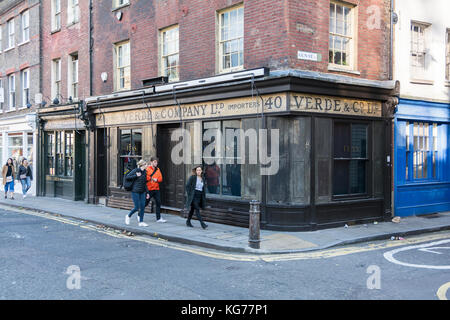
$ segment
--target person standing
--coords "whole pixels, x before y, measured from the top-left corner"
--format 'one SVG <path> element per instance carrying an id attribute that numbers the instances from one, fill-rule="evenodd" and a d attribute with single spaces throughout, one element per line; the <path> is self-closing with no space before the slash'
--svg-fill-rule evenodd
<path id="1" fill-rule="evenodd" d="M 148 189 L 146 183 L 146 172 L 147 164 L 145 160 L 140 160 L 137 164 L 139 167 L 131 171 L 125 178 L 126 180 L 133 181 L 132 189 L 131 189 L 133 204 L 134 202 L 134 207 L 125 218 L 125 222 L 128 226 L 130 223 L 130 218 L 135 212 L 139 211 L 138 218 L 139 226 L 145 227 L 149 225 L 143 222 L 144 216 L 145 202 L 147 194 Z"/>
<path id="2" fill-rule="evenodd" d="M 31 167 L 30 167 L 26 158 L 25 157 L 22 161 L 21 165 L 19 166 L 18 177 L 22 185 L 23 199 L 27 198 L 26 197 L 27 192 L 31 187 L 31 182 L 33 178 L 32 176 L 32 172 Z"/>
<path id="3" fill-rule="evenodd" d="M 203 222 L 203 220 L 200 214 L 200 209 L 204 209 L 206 204 L 206 200 L 205 185 L 204 180 L 202 176 L 202 170 L 201 166 L 196 166 L 198 167 L 193 168 L 191 177 L 188 180 L 186 187 L 187 200 L 186 203 L 186 208 L 190 208 L 189 214 L 186 223 L 187 227 L 194 227 L 191 223 L 191 219 L 195 210 L 197 219 L 199 220 L 201 225 L 203 229 L 207 229 L 207 224 Z"/>
<path id="4" fill-rule="evenodd" d="M 156 217 L 158 223 L 165 223 L 166 221 L 161 216 L 160 210 L 161 206 L 161 202 L 160 187 L 159 185 L 162 181 L 162 175 L 161 170 L 157 167 L 158 163 L 158 158 L 154 157 L 151 157 L 151 165 L 147 171 L 147 185 L 149 197 L 146 199 L 154 198 L 156 207 L 155 211 Z"/>
<path id="5" fill-rule="evenodd" d="M 14 200 L 14 190 L 15 170 L 12 157 L 7 160 L 7 163 L 3 166 L 2 171 L 3 181 L 5 193 L 5 199 L 7 199 L 8 193 L 9 190 L 10 194 L 10 198 Z"/>

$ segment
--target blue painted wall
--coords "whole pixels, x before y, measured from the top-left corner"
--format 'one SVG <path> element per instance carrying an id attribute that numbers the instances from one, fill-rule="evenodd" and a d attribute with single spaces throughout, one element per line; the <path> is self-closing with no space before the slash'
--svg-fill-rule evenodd
<path id="1" fill-rule="evenodd" d="M 450 104 L 439 103 L 435 103 L 423 101 L 400 99 L 395 115 L 394 126 L 394 214 L 397 216 L 405 216 L 450 211 Z M 430 127 L 430 135 L 432 131 L 432 123 L 438 123 L 438 149 L 436 177 L 433 177 L 432 166 L 431 160 L 428 164 L 427 178 L 421 179 L 414 179 L 413 172 L 413 168 L 412 151 L 410 151 L 408 176 L 406 170 L 406 122 L 412 123 L 417 122 L 429 123 Z M 430 150 L 433 142 L 430 140 Z M 412 139 L 411 133 L 409 138 Z"/>

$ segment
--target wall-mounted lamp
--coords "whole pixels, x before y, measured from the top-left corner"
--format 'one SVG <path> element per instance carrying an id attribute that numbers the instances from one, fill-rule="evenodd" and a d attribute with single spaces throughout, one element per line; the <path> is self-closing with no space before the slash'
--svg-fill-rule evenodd
<path id="1" fill-rule="evenodd" d="M 102 72 L 101 74 L 101 78 L 104 83 L 107 81 L 108 76 L 106 72 Z"/>

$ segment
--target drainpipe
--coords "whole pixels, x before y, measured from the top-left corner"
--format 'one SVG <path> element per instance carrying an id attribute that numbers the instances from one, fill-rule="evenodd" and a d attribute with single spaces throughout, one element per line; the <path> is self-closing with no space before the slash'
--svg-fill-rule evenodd
<path id="1" fill-rule="evenodd" d="M 89 96 L 92 96 L 93 92 L 93 37 L 92 39 L 93 33 L 93 25 L 92 21 L 93 13 L 93 1 L 89 0 L 89 38 L 88 42 L 89 48 Z M 95 202 L 95 195 L 91 196 L 90 181 L 89 181 L 91 166 L 90 160 L 91 160 L 90 152 L 91 148 L 90 149 L 91 143 L 91 133 L 89 129 L 86 130 L 86 135 L 85 140 L 87 137 L 87 147 L 85 144 L 86 152 L 86 165 L 85 180 L 86 178 L 85 187 L 85 202 L 89 203 L 90 196 L 93 199 L 92 202 Z M 95 189 L 93 184 L 91 189 Z"/>
<path id="2" fill-rule="evenodd" d="M 390 3 L 390 46 L 389 51 L 390 49 L 389 56 L 389 80 L 393 80 L 393 29 L 394 25 L 393 21 L 394 7 L 394 0 L 391 0 Z"/>

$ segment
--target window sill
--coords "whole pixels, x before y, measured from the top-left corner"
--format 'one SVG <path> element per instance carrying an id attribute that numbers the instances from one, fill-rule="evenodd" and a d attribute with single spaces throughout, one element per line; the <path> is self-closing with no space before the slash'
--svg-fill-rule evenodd
<path id="1" fill-rule="evenodd" d="M 6 53 L 14 49 L 16 47 L 14 46 L 9 48 L 8 48 L 4 50 L 4 53 Z"/>
<path id="2" fill-rule="evenodd" d="M 51 30 L 50 35 L 51 33 L 51 35 L 61 31 L 61 28 L 57 28 L 59 29 Z"/>
<path id="3" fill-rule="evenodd" d="M 28 40 L 26 41 L 19 44 L 18 43 L 18 47 L 22 46 L 23 45 L 30 43 L 30 40 Z"/>
<path id="4" fill-rule="evenodd" d="M 432 85 L 434 85 L 434 81 L 433 80 L 417 79 L 410 79 L 410 81 L 408 82 L 415 84 Z"/>
<path id="5" fill-rule="evenodd" d="M 75 21 L 68 23 L 67 28 L 69 28 L 79 23 L 81 21 L 78 20 L 76 21 Z"/>
<path id="6" fill-rule="evenodd" d="M 360 72 L 356 70 L 354 70 L 350 68 L 346 68 L 340 67 L 333 65 L 328 65 L 328 71 L 332 71 L 339 72 L 348 73 L 356 75 L 360 75 Z"/>
<path id="7" fill-rule="evenodd" d="M 15 107 L 14 109 L 9 108 L 11 109 L 9 109 L 5 111 L 6 113 L 15 112 L 16 111 Z"/>
<path id="8" fill-rule="evenodd" d="M 123 4 L 123 5 L 112 8 L 112 10 L 110 11 L 114 12 L 124 8 L 130 6 L 130 3 L 125 3 L 127 4 Z"/>

